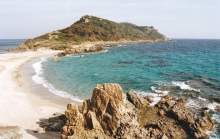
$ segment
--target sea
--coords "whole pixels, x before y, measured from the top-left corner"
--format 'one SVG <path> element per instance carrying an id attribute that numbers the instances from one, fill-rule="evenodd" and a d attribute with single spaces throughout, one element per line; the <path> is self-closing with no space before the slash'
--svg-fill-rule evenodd
<path id="1" fill-rule="evenodd" d="M 14 48 L 19 47 L 17 46 L 26 40 L 27 39 L 0 39 L 0 54 L 9 53 L 11 53 L 7 50 L 10 48 Z"/>
<path id="2" fill-rule="evenodd" d="M 209 139 L 220 139 L 220 111 L 215 110 L 216 106 L 220 106 L 220 40 L 210 39 L 173 39 L 169 42 L 158 42 L 145 44 L 141 43 L 121 44 L 114 47 L 104 47 L 105 52 L 103 53 L 75 54 L 62 57 L 60 62 L 53 62 L 51 57 L 45 57 L 41 58 L 35 63 L 32 66 L 36 74 L 32 78 L 37 84 L 41 84 L 45 87 L 49 89 L 52 93 L 78 101 L 89 99 L 92 95 L 93 90 L 96 84 L 111 83 L 117 83 L 122 86 L 124 93 L 131 91 L 135 91 L 143 96 L 150 95 L 154 97 L 154 104 L 160 99 L 161 95 L 169 94 L 178 98 L 182 97 L 187 99 L 186 106 L 194 112 L 198 112 L 202 110 L 202 108 L 207 108 L 212 117 L 216 123 L 212 131 L 208 131 Z M 0 39 L 0 45 L 2 48 L 2 43 L 6 43 Z"/>

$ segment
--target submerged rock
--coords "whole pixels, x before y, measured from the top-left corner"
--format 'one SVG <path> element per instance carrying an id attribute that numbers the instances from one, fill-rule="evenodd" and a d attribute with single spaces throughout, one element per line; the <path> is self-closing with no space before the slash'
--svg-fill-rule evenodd
<path id="1" fill-rule="evenodd" d="M 95 89 L 94 87 L 92 98 L 87 100 L 83 102 L 82 110 L 79 110 L 77 104 L 68 104 L 67 109 L 65 113 L 66 117 L 66 123 L 62 130 L 62 139 L 84 139 L 88 138 L 95 139 L 97 138 L 104 139 L 120 138 L 125 139 L 148 138 L 171 139 L 184 139 L 190 137 L 197 138 L 201 138 L 206 136 L 206 131 L 211 130 L 214 124 L 213 120 L 207 112 L 202 112 L 201 117 L 196 117 L 189 109 L 184 106 L 184 99 L 174 100 L 170 97 L 163 99 L 155 106 L 150 107 L 148 101 L 136 93 L 134 92 L 128 92 L 128 100 L 126 100 L 126 96 L 123 91 L 119 84 L 111 84 L 96 85 Z"/>

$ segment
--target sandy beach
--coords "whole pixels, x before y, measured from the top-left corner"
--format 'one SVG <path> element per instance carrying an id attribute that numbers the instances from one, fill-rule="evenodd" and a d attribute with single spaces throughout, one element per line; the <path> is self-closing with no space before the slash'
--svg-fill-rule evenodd
<path id="1" fill-rule="evenodd" d="M 71 99 L 62 98 L 51 93 L 47 89 L 40 86 L 34 89 L 30 86 L 34 85 L 31 81 L 24 77 L 24 73 L 22 72 L 21 67 L 28 62 L 34 59 L 41 57 L 48 56 L 53 56 L 61 51 L 45 50 L 39 50 L 35 52 L 32 51 L 15 53 L 3 54 L 0 55 L 0 116 L 0 130 L 3 132 L 0 132 L 0 139 L 11 138 L 22 138 L 26 139 L 43 138 L 46 136 L 33 133 L 40 127 L 37 123 L 43 118 L 47 119 L 55 113 L 64 113 L 67 103 L 71 102 Z M 60 137 L 60 134 L 55 135 Z M 54 137 L 51 134 L 50 137 Z M 26 74 L 30 78 L 30 76 Z"/>

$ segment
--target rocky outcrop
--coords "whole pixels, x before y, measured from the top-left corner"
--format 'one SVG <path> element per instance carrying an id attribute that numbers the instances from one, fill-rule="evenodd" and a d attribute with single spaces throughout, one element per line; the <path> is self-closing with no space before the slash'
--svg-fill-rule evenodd
<path id="1" fill-rule="evenodd" d="M 53 60 L 54 61 L 60 61 L 60 57 L 58 55 L 54 55 Z"/>
<path id="2" fill-rule="evenodd" d="M 183 99 L 178 99 L 177 101 L 173 101 L 169 100 L 164 102 L 161 101 L 157 106 L 160 110 L 164 112 L 164 116 L 165 115 L 168 117 L 170 117 L 180 124 L 181 128 L 184 130 L 192 136 L 196 138 L 201 138 L 206 136 L 206 132 L 212 129 L 213 125 L 214 125 L 214 121 L 206 111 L 204 111 L 202 112 L 200 117 L 196 117 L 194 113 L 191 112 L 188 108 L 184 107 Z"/>
<path id="3" fill-rule="evenodd" d="M 83 102 L 83 106 L 80 110 L 77 105 L 73 104 L 68 104 L 67 109 L 65 113 L 66 117 L 66 123 L 62 130 L 62 139 L 73 139 L 93 138 L 91 139 L 101 138 L 105 139 L 118 138 L 123 139 L 127 138 L 131 139 L 142 138 L 175 139 L 184 139 L 190 137 L 197 138 L 201 138 L 206 136 L 206 131 L 211 130 L 214 124 L 213 120 L 207 112 L 202 112 L 200 117 L 196 117 L 189 109 L 184 106 L 185 100 L 183 99 L 174 100 L 171 96 L 162 98 L 160 102 L 154 106 L 150 106 L 148 101 L 144 98 L 149 98 L 147 97 L 143 98 L 135 92 L 128 92 L 128 101 L 122 89 L 119 84 L 107 84 L 99 85 L 99 84 L 94 88 L 92 98 Z"/>
<path id="4" fill-rule="evenodd" d="M 87 23 L 88 23 L 90 18 L 93 18 L 89 15 L 84 15 L 86 16 L 82 16 L 80 19 L 80 21 Z"/>
<path id="5" fill-rule="evenodd" d="M 67 54 L 80 53 L 85 53 L 94 52 L 98 52 L 103 51 L 103 49 L 101 45 L 86 46 L 82 45 L 81 46 L 69 48 L 65 49 L 65 53 Z"/>
<path id="6" fill-rule="evenodd" d="M 64 52 L 59 53 L 58 56 L 65 56 L 71 54 L 79 54 L 84 53 L 99 52 L 104 52 L 104 50 L 102 46 L 100 45 L 95 45 L 89 46 L 79 45 L 77 46 L 73 46 L 70 48 L 66 48 L 64 51 Z"/>
<path id="7" fill-rule="evenodd" d="M 147 133 L 145 129 L 140 130 L 139 124 L 137 121 L 137 116 L 132 109 L 134 109 L 134 107 L 131 103 L 126 100 L 126 97 L 122 90 L 120 86 L 116 84 L 106 84 L 102 85 L 97 85 L 94 89 L 93 94 L 91 100 L 86 100 L 83 104 L 82 111 L 80 112 L 75 104 L 69 104 L 66 112 L 67 122 L 66 126 L 64 126 L 62 134 L 62 138 L 65 139 L 69 136 L 74 135 L 70 138 L 95 138 L 99 137 L 108 138 L 118 138 L 129 137 L 134 138 L 135 136 L 140 137 L 145 137 L 140 134 L 142 132 L 146 134 Z M 78 134 L 84 134 L 83 137 Z"/>

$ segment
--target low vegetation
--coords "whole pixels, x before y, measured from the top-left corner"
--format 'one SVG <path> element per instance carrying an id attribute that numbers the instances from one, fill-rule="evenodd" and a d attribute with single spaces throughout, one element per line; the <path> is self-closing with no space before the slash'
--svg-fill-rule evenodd
<path id="1" fill-rule="evenodd" d="M 87 15 L 82 17 L 81 16 L 80 20 L 75 23 L 69 27 L 49 33 L 43 35 L 35 38 L 34 39 L 30 39 L 20 45 L 21 50 L 22 49 L 36 49 L 40 47 L 44 47 L 57 50 L 62 50 L 68 48 L 72 45 L 90 42 L 102 42 L 111 41 L 115 42 L 128 41 L 164 41 L 168 39 L 163 35 L 158 32 L 154 27 L 150 26 L 137 26 L 133 24 L 129 23 L 118 23 L 104 19 L 92 16 Z"/>

